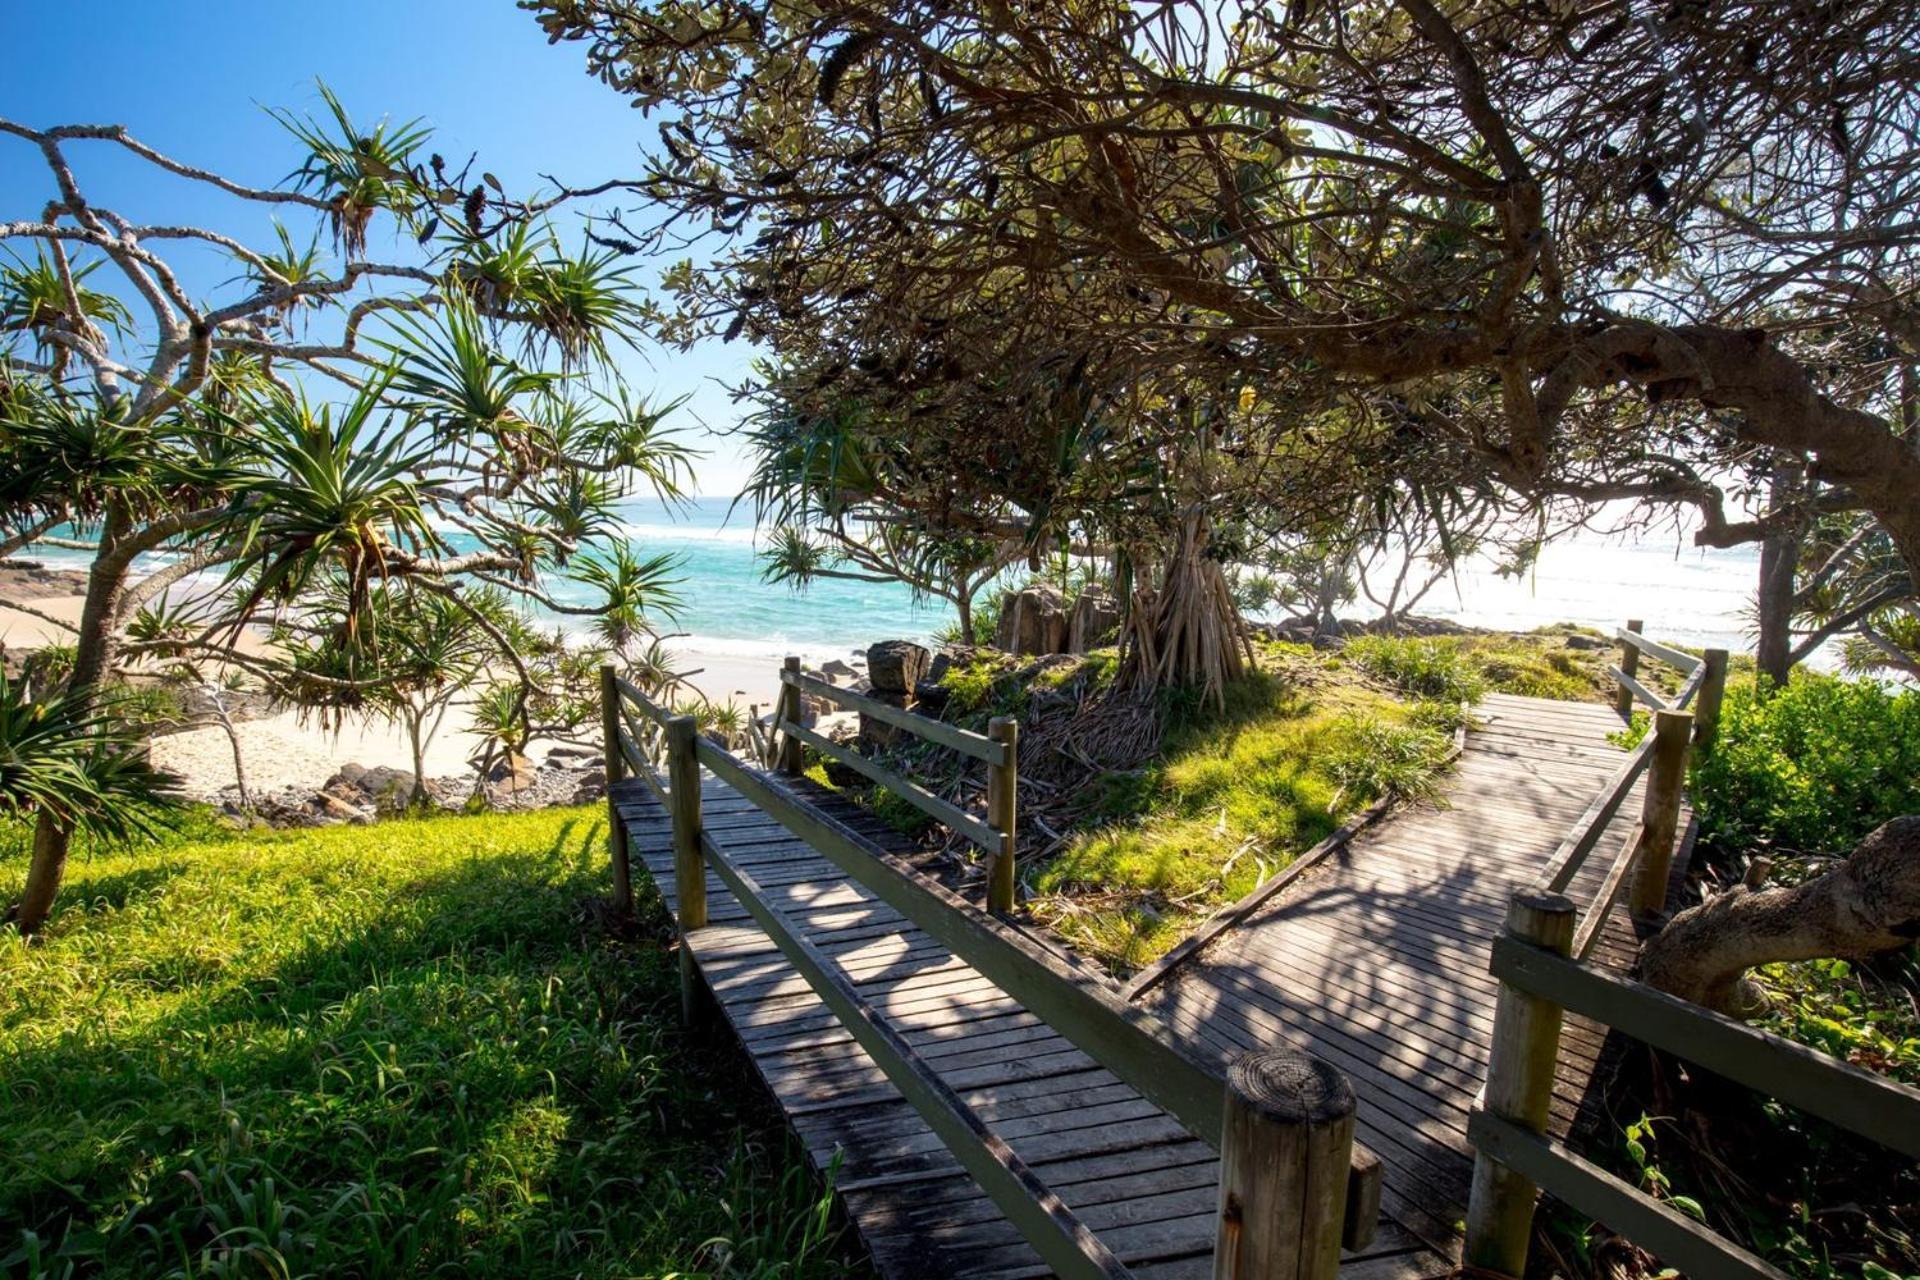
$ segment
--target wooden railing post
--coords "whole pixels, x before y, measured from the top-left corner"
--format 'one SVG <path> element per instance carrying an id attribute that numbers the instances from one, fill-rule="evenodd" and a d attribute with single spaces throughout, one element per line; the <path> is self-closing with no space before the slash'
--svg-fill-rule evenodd
<path id="1" fill-rule="evenodd" d="M 1300 1051 L 1286 1050 L 1249 1054 L 1232 1063 L 1228 1075 L 1222 1136 L 1218 1231 L 1213 1272 L 1216 1280 L 1332 1280 L 1339 1267 L 1355 1125 L 1355 1096 L 1346 1077 L 1330 1065 Z"/>
<path id="2" fill-rule="evenodd" d="M 1560 1006 L 1502 983 L 1498 990 L 1488 1073 L 1481 1103 L 1489 1113 L 1540 1134 L 1546 1131 L 1564 1014 Z M 1524 1273 L 1537 1189 L 1528 1179 L 1481 1153 L 1476 1153 L 1466 1225 L 1465 1260 L 1469 1266 L 1517 1278 Z M 1507 934 L 1565 957 L 1570 952 L 1575 922 L 1575 906 L 1562 894 L 1520 892 L 1510 899 L 1506 923 Z"/>
<path id="3" fill-rule="evenodd" d="M 616 669 L 611 664 L 600 667 L 600 683 L 602 703 L 603 759 L 609 829 L 608 840 L 611 866 L 614 910 L 621 915 L 630 915 L 632 910 L 632 887 L 627 833 L 615 802 L 614 786 L 626 776 L 625 757 L 620 746 L 619 692 Z"/>
<path id="4" fill-rule="evenodd" d="M 1703 655 L 1704 673 L 1694 703 L 1694 745 L 1696 749 L 1704 749 L 1710 746 L 1716 734 L 1724 696 L 1730 655 L 1726 649 L 1706 649 Z"/>
<path id="5" fill-rule="evenodd" d="M 1663 710 L 1656 713 L 1652 732 L 1657 735 L 1644 797 L 1640 851 L 1630 894 L 1630 909 L 1634 915 L 1659 915 L 1664 908 L 1678 828 L 1693 715 L 1685 711 Z"/>
<path id="6" fill-rule="evenodd" d="M 988 766 L 988 823 L 999 833 L 1001 846 L 989 869 L 987 910 L 1007 914 L 1014 909 L 1016 897 L 1017 760 L 1018 721 L 1012 717 L 1002 716 L 991 719 L 988 736 L 1005 747 L 1004 764 Z"/>
<path id="7" fill-rule="evenodd" d="M 791 734 L 780 732 L 777 741 L 777 767 L 783 774 L 798 775 L 803 771 L 802 743 Z M 790 721 L 795 724 L 803 723 L 803 697 L 797 685 L 783 681 L 777 703 L 777 722 Z M 797 677 L 801 669 L 801 659 L 795 655 L 789 655 L 783 660 L 783 671 Z"/>
<path id="8" fill-rule="evenodd" d="M 665 724 L 670 812 L 672 819 L 677 921 L 681 936 L 680 963 L 683 1014 L 689 1022 L 697 1018 L 700 1006 L 699 979 L 691 950 L 690 933 L 707 925 L 706 869 L 701 847 L 702 808 L 699 763 L 695 752 L 696 722 L 691 716 L 675 716 Z"/>
<path id="9" fill-rule="evenodd" d="M 1622 640 L 1619 670 L 1629 677 L 1636 677 L 1638 671 L 1639 651 L 1630 641 Z M 1634 706 L 1634 696 L 1631 689 L 1625 684 L 1618 684 L 1614 700 L 1616 710 L 1623 718 L 1631 716 Z M 1643 629 L 1643 620 L 1628 620 L 1624 629 L 1639 634 Z"/>

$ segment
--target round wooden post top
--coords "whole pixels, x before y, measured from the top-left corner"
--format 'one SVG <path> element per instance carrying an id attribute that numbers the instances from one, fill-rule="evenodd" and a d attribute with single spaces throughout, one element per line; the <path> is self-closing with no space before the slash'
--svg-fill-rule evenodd
<path id="1" fill-rule="evenodd" d="M 1307 1053 L 1290 1049 L 1254 1052 L 1237 1059 L 1229 1068 L 1228 1085 L 1240 1102 L 1270 1122 L 1283 1125 L 1325 1126 L 1353 1115 L 1357 1103 L 1349 1079 L 1335 1067 Z"/>

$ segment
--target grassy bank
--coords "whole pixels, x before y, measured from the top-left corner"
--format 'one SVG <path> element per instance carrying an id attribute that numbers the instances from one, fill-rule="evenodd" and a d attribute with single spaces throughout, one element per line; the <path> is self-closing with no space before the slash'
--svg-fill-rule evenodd
<path id="1" fill-rule="evenodd" d="M 748 1081 L 733 1045 L 683 1035 L 657 903 L 624 938 L 608 932 L 595 905 L 605 891 L 604 814 L 585 809 L 239 836 L 209 828 L 149 848 L 79 860 L 49 938 L 31 949 L 0 932 L 0 1265 L 17 1276 L 664 1276 L 817 1277 L 844 1273 L 827 1233 L 821 1198 Z M 0 898 L 16 891 L 23 865 L 0 861 Z"/>
<path id="2" fill-rule="evenodd" d="M 1336 829 L 1345 818 L 1386 793 L 1417 797 L 1431 790 L 1457 712 L 1446 704 L 1400 698 L 1302 649 L 1275 645 L 1262 654 L 1262 668 L 1229 688 L 1224 709 L 1171 705 L 1159 752 L 1137 769 L 1094 779 L 1072 830 L 1029 876 L 1036 914 L 1077 946 L 1123 972 L 1142 967 L 1182 940 L 1214 909 L 1244 895 Z"/>

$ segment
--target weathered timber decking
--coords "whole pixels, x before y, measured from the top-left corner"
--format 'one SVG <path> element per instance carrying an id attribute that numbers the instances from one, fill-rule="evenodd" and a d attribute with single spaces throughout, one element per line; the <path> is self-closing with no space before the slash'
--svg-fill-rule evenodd
<path id="1" fill-rule="evenodd" d="M 1605 739 L 1621 722 L 1604 706 L 1489 697 L 1447 787 L 1448 807 L 1422 806 L 1391 817 L 1257 911 L 1140 1000 L 1201 1049 L 1225 1061 L 1252 1047 L 1304 1046 L 1347 1072 L 1359 1099 L 1360 1138 L 1386 1163 L 1382 1221 L 1375 1242 L 1341 1268 L 1346 1280 L 1413 1280 L 1447 1274 L 1471 1163 L 1465 1117 L 1483 1076 L 1495 994 L 1486 959 L 1510 889 L 1535 881 L 1554 848 L 1623 759 Z M 1141 1278 L 1210 1277 L 1219 1165 L 1212 1150 L 723 783 L 703 781 L 705 826 L 962 1096 Z M 915 1280 L 968 1276 L 1046 1276 L 1047 1270 L 710 871 L 710 924 L 689 941 L 711 992 L 819 1168 L 836 1160 L 842 1201 L 884 1276 Z M 669 818 L 644 785 L 626 781 L 614 791 L 635 858 L 675 903 Z M 1563 1133 L 1587 1103 L 1602 1036 L 1570 1019 L 1553 1119 Z M 1584 906 L 1640 810 L 1636 789 L 1570 893 Z M 1594 955 L 1624 963 L 1633 942 L 1627 925 L 1612 924 Z"/>
<path id="2" fill-rule="evenodd" d="M 1623 722 L 1606 706 L 1495 695 L 1482 702 L 1441 804 L 1419 806 L 1392 816 L 1303 877 L 1141 998 L 1141 1003 L 1224 1062 L 1254 1046 L 1288 1043 L 1309 1049 L 1349 1073 L 1359 1100 L 1358 1137 L 1383 1159 L 1387 1190 L 1397 1193 L 1403 1221 L 1430 1238 L 1447 1236 L 1465 1214 L 1472 1152 L 1466 1137 L 1467 1114 L 1484 1080 L 1497 985 L 1487 972 L 1490 943 L 1501 930 L 1509 893 L 1535 883 L 1559 842 L 1625 758 L 1607 739 Z M 1564 1032 L 1551 1126 L 1560 1137 L 1596 1105 L 1604 1031 L 1571 1017 Z M 1584 911 L 1641 811 L 1643 776 L 1567 892 Z M 1602 933 L 1592 959 L 1622 969 L 1631 961 L 1637 939 L 1622 907 Z M 1684 847 L 1673 869 L 1676 881 L 1684 874 Z"/>
<path id="3" fill-rule="evenodd" d="M 721 782 L 708 777 L 703 784 L 704 826 L 770 892 L 776 905 L 844 968 L 872 1001 L 967 1102 L 1142 1280 L 1210 1277 L 1217 1222 L 1218 1162 L 1212 1149 L 1136 1093 Z M 819 1168 L 838 1160 L 837 1184 L 845 1207 L 884 1276 L 923 1280 L 968 1276 L 1024 1277 L 1049 1275 L 1033 1253 L 710 871 L 708 927 L 693 932 L 690 946 L 714 997 Z M 1415 1280 L 1447 1274 L 1447 1261 L 1397 1222 L 1390 1202 L 1374 1241 L 1341 1269 L 1347 1280 Z M 643 863 L 671 906 L 676 901 L 668 816 L 644 785 L 626 781 L 614 791 L 636 861 Z"/>

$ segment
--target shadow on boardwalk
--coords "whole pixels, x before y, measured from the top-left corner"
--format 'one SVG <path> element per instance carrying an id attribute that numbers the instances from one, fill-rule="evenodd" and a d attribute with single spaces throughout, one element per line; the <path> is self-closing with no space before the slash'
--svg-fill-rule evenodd
<path id="1" fill-rule="evenodd" d="M 1284 1043 L 1311 1050 L 1349 1073 L 1360 1101 L 1360 1136 L 1386 1163 L 1387 1210 L 1431 1238 L 1446 1239 L 1465 1212 L 1472 1153 L 1465 1134 L 1469 1110 L 1484 1078 L 1496 992 L 1486 964 L 1512 891 L 1535 882 L 1560 840 L 1623 760 L 1607 737 L 1621 722 L 1605 707 L 1496 696 L 1484 703 L 1441 805 L 1420 806 L 1371 829 L 1142 998 L 1142 1003 L 1223 1062 L 1249 1050 Z M 1594 1083 L 1605 1040 L 1594 1027 L 1569 1021 L 1554 1101 L 1553 1128 L 1564 1135 L 1598 1098 Z M 1591 866 L 1571 888 L 1576 902 L 1587 902 L 1640 809 L 1637 792 L 1623 806 Z M 1624 962 L 1632 953 L 1632 935 L 1616 923 L 1600 954 Z"/>

